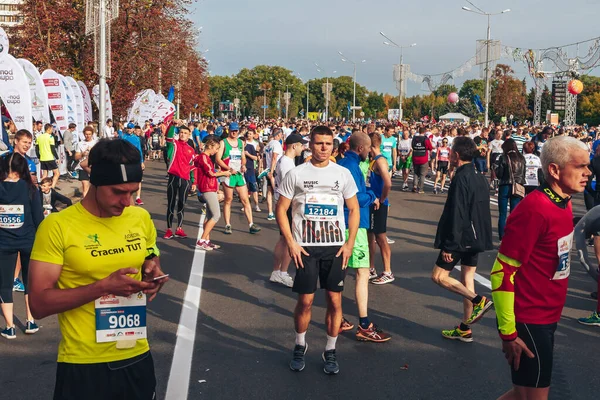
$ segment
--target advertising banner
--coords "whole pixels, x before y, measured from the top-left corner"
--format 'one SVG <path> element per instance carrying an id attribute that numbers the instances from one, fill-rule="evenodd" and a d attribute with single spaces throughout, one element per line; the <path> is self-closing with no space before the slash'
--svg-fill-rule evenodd
<path id="1" fill-rule="evenodd" d="M 152 114 L 149 119 L 152 119 L 155 124 L 160 123 L 158 122 L 163 121 L 168 125 L 173 118 L 175 111 L 175 107 L 172 103 L 165 99 L 159 102 L 157 108 Z"/>
<path id="2" fill-rule="evenodd" d="M 76 113 L 76 108 L 74 94 L 65 76 L 59 74 L 60 80 L 64 88 L 66 96 L 67 112 L 67 118 L 68 124 L 73 123 L 77 124 Z M 62 129 L 60 133 L 65 133 Z"/>
<path id="3" fill-rule="evenodd" d="M 78 86 L 79 86 L 83 103 L 84 119 L 85 125 L 94 120 L 93 119 L 93 115 L 91 101 L 90 93 L 86 85 L 81 81 L 77 81 Z"/>
<path id="4" fill-rule="evenodd" d="M 23 69 L 28 80 L 30 92 L 32 112 L 32 116 L 35 121 L 41 121 L 44 123 L 50 123 L 50 118 L 47 94 L 42 78 L 38 70 L 30 61 L 23 59 L 19 59 L 17 60 Z"/>
<path id="5" fill-rule="evenodd" d="M 65 77 L 66 80 L 70 87 L 74 97 L 77 131 L 82 134 L 85 126 L 84 110 L 83 101 L 80 89 L 76 81 L 71 77 Z"/>
<path id="6" fill-rule="evenodd" d="M 23 129 L 32 130 L 32 120 L 31 97 L 29 87 L 29 82 L 24 71 L 17 60 L 8 53 L 9 45 L 8 38 L 4 30 L 0 28 L 0 96 L 11 118 L 18 129 Z"/>
<path id="7" fill-rule="evenodd" d="M 64 132 L 68 128 L 67 111 L 66 94 L 65 89 L 61 82 L 59 75 L 54 70 L 48 69 L 41 74 L 43 82 L 47 92 L 48 105 L 55 119 L 57 128 L 60 132 Z"/>
<path id="8" fill-rule="evenodd" d="M 106 105 L 106 118 L 111 120 L 113 119 L 112 110 L 112 105 L 110 97 L 110 91 L 107 83 L 106 86 L 106 97 L 105 101 Z M 99 85 L 95 85 L 92 90 L 92 93 L 93 99 L 96 105 L 99 109 Z"/>

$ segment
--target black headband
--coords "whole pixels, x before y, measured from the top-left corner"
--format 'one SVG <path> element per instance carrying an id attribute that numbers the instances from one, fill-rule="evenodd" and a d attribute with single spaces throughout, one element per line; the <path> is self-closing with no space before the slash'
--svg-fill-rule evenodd
<path id="1" fill-rule="evenodd" d="M 138 183 L 142 181 L 143 174 L 141 164 L 96 164 L 91 166 L 90 183 L 96 187 L 103 186 L 116 185 L 126 183 Z"/>

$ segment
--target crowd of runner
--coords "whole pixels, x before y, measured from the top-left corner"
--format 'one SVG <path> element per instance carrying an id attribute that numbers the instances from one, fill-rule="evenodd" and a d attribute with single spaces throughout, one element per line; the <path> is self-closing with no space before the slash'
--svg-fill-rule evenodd
<path id="1" fill-rule="evenodd" d="M 0 299 L 6 327 L 0 334 L 7 339 L 17 338 L 13 317 L 13 291 L 24 292 L 27 316 L 25 333 L 34 334 L 40 329 L 34 319 L 58 313 L 62 333 L 55 399 L 78 398 L 94 390 L 112 399 L 110 389 L 102 387 L 102 379 L 111 379 L 110 372 L 91 367 L 103 363 L 116 364 L 126 380 L 139 373 L 155 378 L 146 336 L 145 305 L 168 279 L 160 267 L 156 230 L 148 213 L 142 207 L 142 178 L 147 162 L 165 163 L 166 178 L 165 240 L 188 238 L 183 226 L 187 198 L 196 198 L 203 205 L 203 230 L 195 246 L 206 253 L 222 247 L 210 239 L 215 228 L 230 236 L 244 230 L 232 227 L 231 208 L 241 206 L 249 234 L 259 234 L 262 228 L 253 221 L 257 212 L 279 225 L 280 237 L 274 245 L 271 282 L 289 287 L 299 296 L 294 313 L 295 341 L 290 369 L 302 372 L 308 347 L 306 336 L 317 282 L 327 295 L 327 336 L 322 356 L 324 373 L 338 374 L 336 343 L 339 333 L 355 330 L 356 340 L 383 343 L 393 338 L 369 318 L 369 286 L 394 283 L 390 246 L 395 242 L 386 236 L 388 213 L 402 211 L 388 200 L 395 179 L 403 190 L 422 196 L 427 185 L 433 195 L 448 194 L 433 245 L 440 251 L 431 276 L 434 283 L 463 297 L 463 318 L 455 327 L 441 331 L 444 338 L 473 343 L 472 326 L 495 306 L 502 346 L 512 370 L 514 388 L 501 399 L 547 398 L 552 368 L 553 336 L 565 302 L 573 235 L 572 195 L 583 192 L 588 210 L 600 204 L 600 188 L 594 183 L 600 169 L 600 128 L 576 127 L 571 129 L 497 124 L 486 128 L 476 124 L 371 121 L 367 123 L 203 120 L 199 121 L 146 121 L 143 127 L 131 122 L 115 124 L 109 120 L 101 133 L 92 123 L 80 130 L 73 123 L 62 134 L 51 124 L 34 123 L 32 130 L 17 130 L 6 120 L 0 147 Z M 476 293 L 474 282 L 479 253 L 494 249 L 492 224 L 497 227 L 500 246 L 491 276 L 493 300 Z M 347 267 L 356 272 L 355 296 L 359 317 L 356 326 L 343 316 L 341 301 Z M 139 340 L 120 340 L 101 331 L 121 327 L 121 321 L 110 318 L 107 304 L 114 304 L 134 322 Z M 60 193 L 60 166 L 67 170 L 65 178 L 80 180 L 83 200 L 76 204 Z M 155 386 L 132 384 L 128 393 L 134 398 L 149 398 Z M 600 300 L 596 310 L 578 322 L 591 326 L 600 326 Z M 490 196 L 497 196 L 499 220 L 491 222 Z M 450 273 L 460 261 L 461 280 L 452 278 Z M 140 265 L 136 268 L 114 268 L 114 257 L 121 257 L 116 265 Z M 83 271 L 82 263 L 98 267 L 92 274 Z M 85 238 L 85 247 L 71 246 L 80 237 Z M 374 269 L 379 251 L 383 270 Z M 71 226 L 87 227 L 77 233 Z M 287 272 L 291 263 L 296 274 Z"/>

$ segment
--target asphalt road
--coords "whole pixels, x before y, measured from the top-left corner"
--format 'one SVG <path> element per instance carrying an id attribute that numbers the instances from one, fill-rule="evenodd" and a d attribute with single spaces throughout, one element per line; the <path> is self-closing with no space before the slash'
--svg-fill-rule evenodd
<path id="1" fill-rule="evenodd" d="M 255 215 L 255 222 L 264 228 L 258 235 L 250 235 L 238 203 L 234 203 L 233 235 L 224 235 L 222 220 L 211 238 L 223 249 L 207 253 L 203 267 L 191 279 L 197 283 L 201 279 L 200 307 L 195 331 L 183 331 L 178 346 L 185 340 L 193 340 L 193 353 L 182 354 L 191 360 L 191 369 L 179 361 L 173 368 L 174 376 L 190 371 L 188 399 L 399 399 L 440 399 L 464 397 L 494 400 L 510 387 L 510 372 L 500 348 L 492 311 L 473 328 L 474 344 L 444 340 L 439 332 L 457 324 L 462 314 L 461 299 L 438 287 L 429 278 L 437 253 L 433 248 L 434 233 L 446 197 L 432 194 L 430 185 L 425 195 L 401 192 L 399 180 L 395 180 L 387 232 L 396 242 L 392 246 L 392 267 L 397 281 L 383 286 L 370 286 L 369 317 L 393 337 L 390 342 L 379 344 L 356 342 L 353 333 L 346 333 L 336 342 L 341 372 L 336 377 L 323 374 L 320 356 L 326 342 L 324 321 L 325 307 L 323 292 L 318 292 L 313 309 L 313 320 L 307 334 L 309 346 L 306 369 L 300 373 L 290 371 L 288 365 L 294 343 L 293 311 L 296 296 L 289 289 L 268 282 L 272 266 L 272 250 L 278 237 L 277 224 L 266 220 L 266 210 Z M 588 314 L 596 304 L 588 295 L 597 286 L 579 266 L 573 253 L 573 265 L 567 301 L 556 337 L 554 374 L 551 399 L 576 400 L 596 399 L 600 378 L 597 372 L 600 329 L 583 327 L 575 319 Z M 148 309 L 149 339 L 155 361 L 159 398 L 165 398 L 177 339 L 177 332 L 193 262 L 200 208 L 195 198 L 189 198 L 184 228 L 190 237 L 186 239 L 159 240 L 163 268 L 172 278 Z M 56 316 L 39 321 L 43 329 L 31 337 L 18 330 L 16 340 L 0 339 L 0 399 L 48 399 L 52 396 L 57 348 L 60 337 Z M 142 195 L 160 236 L 164 233 L 166 204 L 164 164 L 149 161 Z M 351 272 L 347 278 L 343 304 L 345 316 L 354 323 L 358 322 L 354 293 L 354 277 Z M 490 251 L 480 257 L 479 274 L 487 280 L 496 252 Z M 19 328 L 25 320 L 22 294 L 15 294 L 15 311 Z M 576 197 L 575 215 L 583 214 L 583 199 Z M 489 290 L 477 282 L 477 292 L 489 295 Z M 493 226 L 497 225 L 497 208 L 492 204 Z M 196 264 L 203 260 L 196 251 Z M 195 311 L 192 303 L 186 304 L 188 310 Z"/>

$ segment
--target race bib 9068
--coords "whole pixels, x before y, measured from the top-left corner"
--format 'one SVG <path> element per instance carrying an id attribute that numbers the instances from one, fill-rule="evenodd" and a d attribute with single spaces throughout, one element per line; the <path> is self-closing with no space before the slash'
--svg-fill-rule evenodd
<path id="1" fill-rule="evenodd" d="M 95 301 L 96 329 L 96 343 L 112 342 L 124 340 L 133 340 L 144 339 L 147 337 L 146 326 L 146 295 L 141 292 L 126 297 L 111 295 L 101 297 Z"/>

